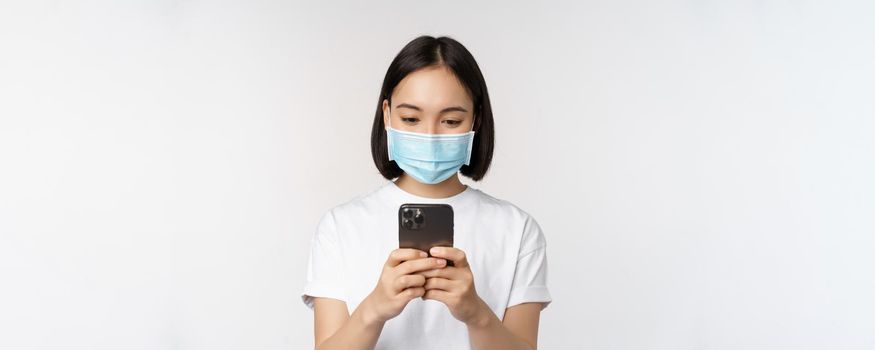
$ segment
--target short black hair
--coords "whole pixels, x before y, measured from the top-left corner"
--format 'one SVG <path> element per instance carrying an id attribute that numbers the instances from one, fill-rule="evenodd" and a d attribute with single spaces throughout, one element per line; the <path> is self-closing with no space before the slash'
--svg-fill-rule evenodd
<path id="1" fill-rule="evenodd" d="M 411 72 L 427 67 L 444 66 L 450 69 L 466 89 L 473 101 L 474 113 L 474 136 L 470 164 L 461 166 L 460 173 L 478 182 L 484 177 L 492 161 L 494 142 L 494 122 L 486 84 L 480 69 L 471 53 L 459 42 L 446 36 L 436 37 L 424 35 L 414 39 L 404 46 L 391 63 L 385 75 L 376 110 L 371 135 L 371 153 L 376 166 L 383 177 L 392 180 L 402 175 L 403 171 L 395 162 L 389 160 L 382 104 L 384 100 L 388 100 L 391 107 L 391 95 L 398 83 Z"/>

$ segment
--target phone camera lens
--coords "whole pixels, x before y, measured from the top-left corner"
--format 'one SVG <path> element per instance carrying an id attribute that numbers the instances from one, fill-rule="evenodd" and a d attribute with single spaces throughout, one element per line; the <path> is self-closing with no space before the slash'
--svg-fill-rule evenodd
<path id="1" fill-rule="evenodd" d="M 408 229 L 412 228 L 413 224 L 413 221 L 408 219 L 404 219 L 403 222 L 404 227 Z"/>
<path id="2" fill-rule="evenodd" d="M 412 217 L 412 211 L 408 209 L 404 209 L 402 212 L 402 215 L 403 217 L 408 219 Z"/>
<path id="3" fill-rule="evenodd" d="M 421 214 L 414 217 L 414 220 L 416 224 L 422 224 L 424 220 L 424 218 Z"/>

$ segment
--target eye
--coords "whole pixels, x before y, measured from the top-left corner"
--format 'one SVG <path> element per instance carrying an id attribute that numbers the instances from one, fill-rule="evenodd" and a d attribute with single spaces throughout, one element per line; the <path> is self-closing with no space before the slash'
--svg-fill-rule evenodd
<path id="1" fill-rule="evenodd" d="M 415 123 L 419 121 L 419 119 L 415 117 L 401 117 L 401 120 L 406 123 Z"/>
<path id="2" fill-rule="evenodd" d="M 457 126 L 461 124 L 461 121 L 459 120 L 447 119 L 448 120 L 443 120 L 444 123 L 450 126 Z"/>

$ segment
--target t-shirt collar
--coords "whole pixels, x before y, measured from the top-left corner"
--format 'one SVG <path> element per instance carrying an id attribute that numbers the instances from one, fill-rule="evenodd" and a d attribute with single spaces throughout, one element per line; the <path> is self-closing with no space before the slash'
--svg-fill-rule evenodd
<path id="1" fill-rule="evenodd" d="M 443 198 L 432 198 L 415 195 L 402 189 L 392 181 L 387 181 L 384 186 L 391 199 L 403 203 L 437 203 L 448 204 L 454 207 L 456 207 L 466 202 L 468 198 L 472 195 L 475 189 L 465 184 L 465 190 L 452 196 Z"/>

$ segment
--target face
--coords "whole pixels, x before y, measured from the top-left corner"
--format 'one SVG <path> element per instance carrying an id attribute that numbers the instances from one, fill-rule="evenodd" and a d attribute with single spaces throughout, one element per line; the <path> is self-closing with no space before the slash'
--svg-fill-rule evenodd
<path id="1" fill-rule="evenodd" d="M 390 111 L 388 100 L 383 101 L 384 124 L 398 130 L 432 134 L 454 134 L 465 133 L 472 130 L 473 120 L 473 103 L 465 88 L 448 67 L 441 66 L 420 69 L 409 74 L 399 82 L 391 96 L 392 103 Z"/>

